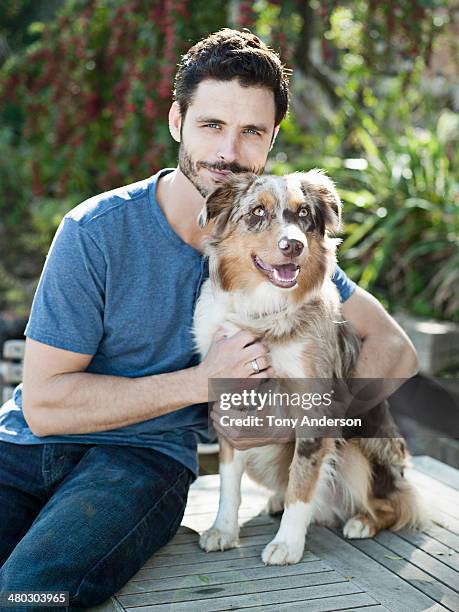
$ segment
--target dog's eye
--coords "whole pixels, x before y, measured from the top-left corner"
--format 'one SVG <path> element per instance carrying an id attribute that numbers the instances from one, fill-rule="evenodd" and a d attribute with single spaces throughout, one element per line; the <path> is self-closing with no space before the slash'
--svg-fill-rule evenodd
<path id="1" fill-rule="evenodd" d="M 260 217 L 264 217 L 266 214 L 265 208 L 262 206 L 258 206 L 252 210 L 252 214 L 253 214 Z"/>
<path id="2" fill-rule="evenodd" d="M 298 212 L 299 217 L 306 217 L 309 213 L 308 209 L 305 207 L 301 207 Z"/>

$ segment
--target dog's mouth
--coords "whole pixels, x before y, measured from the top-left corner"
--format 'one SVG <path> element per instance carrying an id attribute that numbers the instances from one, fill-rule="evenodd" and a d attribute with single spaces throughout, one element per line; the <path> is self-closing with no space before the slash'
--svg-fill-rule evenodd
<path id="1" fill-rule="evenodd" d="M 297 285 L 297 278 L 300 270 L 300 266 L 293 263 L 275 265 L 271 265 L 265 262 L 256 255 L 252 255 L 252 257 L 255 267 L 263 273 L 273 285 L 282 288 L 291 288 Z"/>

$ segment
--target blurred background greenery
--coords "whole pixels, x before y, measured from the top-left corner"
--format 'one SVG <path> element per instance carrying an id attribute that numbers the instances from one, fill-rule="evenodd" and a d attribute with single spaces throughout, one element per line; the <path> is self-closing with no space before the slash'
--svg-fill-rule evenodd
<path id="1" fill-rule="evenodd" d="M 459 322 L 459 1 L 421 0 L 299 0 L 247 2 L 228 0 L 0 0 L 0 310 L 26 315 L 50 241 L 63 214 L 88 196 L 150 176 L 161 167 L 175 166 L 177 150 L 166 128 L 172 82 L 178 58 L 190 45 L 208 33 L 225 26 L 249 28 L 278 50 L 286 65 L 293 68 L 291 113 L 284 123 L 266 171 L 280 173 L 323 166 L 335 180 L 344 202 L 344 228 L 339 256 L 341 264 L 355 281 L 376 295 L 388 308 Z"/>

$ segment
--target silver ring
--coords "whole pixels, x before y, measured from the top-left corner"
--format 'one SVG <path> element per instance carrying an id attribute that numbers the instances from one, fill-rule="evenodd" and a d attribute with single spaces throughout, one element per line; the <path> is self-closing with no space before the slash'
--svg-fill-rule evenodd
<path id="1" fill-rule="evenodd" d="M 255 374 L 258 374 L 260 371 L 260 369 L 256 359 L 255 359 L 251 361 L 250 364 Z"/>

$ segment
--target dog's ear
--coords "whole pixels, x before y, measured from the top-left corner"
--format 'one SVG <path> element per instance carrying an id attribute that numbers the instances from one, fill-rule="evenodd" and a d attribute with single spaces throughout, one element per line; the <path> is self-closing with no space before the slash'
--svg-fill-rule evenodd
<path id="1" fill-rule="evenodd" d="M 337 232 L 340 228 L 342 203 L 332 180 L 327 176 L 323 170 L 318 169 L 314 169 L 304 173 L 299 173 L 301 188 L 305 196 L 308 203 L 312 205 L 314 220 L 323 236 L 326 231 Z"/>
<path id="2" fill-rule="evenodd" d="M 227 180 L 220 185 L 208 196 L 204 205 L 198 217 L 199 228 L 203 229 L 209 221 L 222 215 L 227 221 L 234 206 L 240 198 L 251 186 L 257 177 L 257 175 L 250 173 L 232 174 Z"/>

